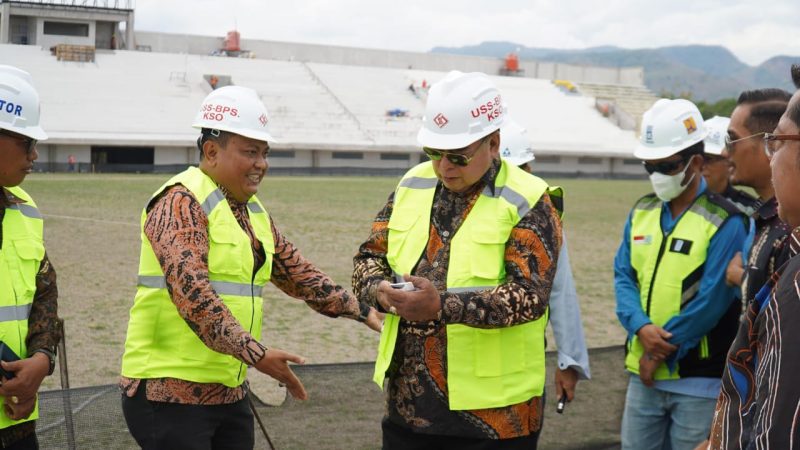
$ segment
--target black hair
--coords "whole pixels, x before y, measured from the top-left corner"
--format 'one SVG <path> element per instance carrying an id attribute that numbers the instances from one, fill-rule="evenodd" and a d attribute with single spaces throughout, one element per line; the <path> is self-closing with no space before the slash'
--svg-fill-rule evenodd
<path id="1" fill-rule="evenodd" d="M 204 144 L 208 141 L 212 141 L 218 143 L 221 147 L 225 147 L 230 137 L 230 133 L 214 129 L 206 128 L 201 128 L 201 136 L 197 140 L 197 146 L 200 152 L 200 159 L 202 160 L 204 156 L 203 149 Z"/>
<path id="2" fill-rule="evenodd" d="M 800 128 L 800 102 L 797 102 L 787 113 L 788 118 L 794 122 Z M 800 90 L 800 64 L 793 64 L 791 68 L 791 75 L 794 85 Z"/>
<path id="3" fill-rule="evenodd" d="M 703 140 L 702 140 L 677 153 L 679 155 L 685 160 L 688 160 L 691 156 L 696 155 L 704 156 L 704 151 L 705 145 Z"/>
<path id="4" fill-rule="evenodd" d="M 753 134 L 771 132 L 775 129 L 791 98 L 791 94 L 783 89 L 771 88 L 749 90 L 741 93 L 737 101 L 737 105 L 750 105 L 750 111 L 744 125 Z"/>

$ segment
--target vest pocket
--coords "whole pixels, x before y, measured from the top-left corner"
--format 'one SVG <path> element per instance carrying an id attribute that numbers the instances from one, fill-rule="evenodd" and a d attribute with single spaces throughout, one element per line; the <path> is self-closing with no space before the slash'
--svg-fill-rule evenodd
<path id="1" fill-rule="evenodd" d="M 13 276 L 15 285 L 23 291 L 23 295 L 28 296 L 32 296 L 36 289 L 36 274 L 38 273 L 40 265 L 45 253 L 44 247 L 42 243 L 33 239 L 21 239 L 12 241 L 15 250 L 18 256 L 19 272 Z"/>
<path id="2" fill-rule="evenodd" d="M 247 260 L 252 261 L 252 253 L 249 247 L 250 242 L 243 230 L 234 228 L 233 226 L 219 226 L 217 227 L 211 227 L 209 231 L 209 237 L 212 244 L 209 249 L 208 263 L 210 272 L 222 273 L 236 275 L 247 274 L 252 271 L 252 266 L 246 268 L 245 264 Z"/>
<path id="3" fill-rule="evenodd" d="M 391 267 L 397 271 L 411 271 L 421 255 L 427 241 L 428 234 L 428 230 L 417 230 L 415 234 L 415 226 L 420 219 L 421 215 L 418 211 L 408 209 L 394 210 L 387 225 L 388 230 L 387 247 L 388 248 L 387 259 Z M 419 253 L 413 248 L 415 244 L 419 246 Z"/>
<path id="4" fill-rule="evenodd" d="M 526 354 L 524 336 L 513 327 L 498 329 L 487 329 L 473 328 L 475 349 L 474 355 L 475 359 L 474 364 L 475 376 L 480 377 L 498 377 L 502 375 L 521 371 L 525 368 Z"/>
<path id="5" fill-rule="evenodd" d="M 470 262 L 471 271 L 475 277 L 496 282 L 505 279 L 505 249 L 509 236 L 507 227 L 498 226 L 494 227 L 488 226 L 475 226 L 472 231 L 472 238 L 473 244 L 471 249 Z"/>

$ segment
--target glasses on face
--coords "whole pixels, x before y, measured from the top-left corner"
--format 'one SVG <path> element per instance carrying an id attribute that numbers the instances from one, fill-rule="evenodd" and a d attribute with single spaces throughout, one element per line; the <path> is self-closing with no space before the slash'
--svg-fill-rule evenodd
<path id="1" fill-rule="evenodd" d="M 764 144 L 764 150 L 768 158 L 773 157 L 775 153 L 779 150 L 781 146 L 781 142 L 786 141 L 800 141 L 800 134 L 781 134 L 765 133 L 763 138 Z"/>
<path id="2" fill-rule="evenodd" d="M 735 150 L 735 146 L 737 143 L 757 137 L 762 136 L 766 134 L 765 132 L 761 132 L 749 136 L 733 140 L 731 140 L 729 136 L 725 135 L 725 147 L 729 154 L 733 154 Z"/>
<path id="3" fill-rule="evenodd" d="M 683 158 L 675 161 L 666 161 L 655 163 L 647 161 L 641 161 L 644 167 L 648 174 L 653 174 L 654 172 L 658 172 L 664 174 L 671 174 L 675 172 L 681 168 L 686 164 L 687 160 Z"/>
<path id="4" fill-rule="evenodd" d="M 423 147 L 423 150 L 432 161 L 439 161 L 444 157 L 452 164 L 463 167 L 467 166 L 475 157 L 480 149 L 487 140 L 483 139 L 479 144 L 477 150 L 470 157 L 460 152 L 464 151 L 469 147 L 465 147 L 461 149 L 450 151 L 443 151 L 434 149 L 427 147 Z"/>
<path id="5" fill-rule="evenodd" d="M 16 140 L 21 143 L 22 143 L 25 149 L 27 155 L 32 154 L 36 146 L 38 141 L 35 139 L 24 136 L 13 134 L 0 130 L 0 135 L 6 136 Z"/>

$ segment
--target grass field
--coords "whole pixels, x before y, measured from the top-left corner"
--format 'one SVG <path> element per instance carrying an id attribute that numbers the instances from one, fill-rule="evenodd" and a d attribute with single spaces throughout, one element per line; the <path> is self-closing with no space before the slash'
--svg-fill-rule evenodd
<path id="1" fill-rule="evenodd" d="M 60 314 L 66 321 L 71 386 L 85 386 L 115 382 L 118 374 L 129 310 L 134 296 L 139 246 L 138 226 L 141 209 L 150 195 L 169 176 L 135 175 L 35 174 L 22 185 L 36 200 L 45 217 L 45 234 L 48 253 L 58 273 L 60 297 Z M 371 220 L 381 207 L 396 183 L 396 178 L 267 177 L 258 193 L 281 231 L 301 249 L 303 254 L 349 289 L 353 254 L 369 232 Z M 588 343 L 592 347 L 622 344 L 624 335 L 614 315 L 612 262 L 628 210 L 636 199 L 648 190 L 647 181 L 556 179 L 548 181 L 565 187 L 565 223 Z M 272 286 L 266 291 L 264 343 L 304 355 L 310 364 L 374 360 L 378 335 L 350 320 L 333 320 L 314 313 L 300 301 L 288 297 Z M 56 388 L 56 378 L 51 376 L 46 387 Z"/>

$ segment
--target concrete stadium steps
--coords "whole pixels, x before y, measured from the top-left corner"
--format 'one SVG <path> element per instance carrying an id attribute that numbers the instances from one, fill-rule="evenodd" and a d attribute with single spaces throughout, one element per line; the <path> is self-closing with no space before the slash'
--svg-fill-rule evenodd
<path id="1" fill-rule="evenodd" d="M 637 143 L 632 132 L 623 130 L 612 124 L 595 109 L 593 99 L 579 95 L 567 94 L 547 80 L 530 79 L 511 77 L 493 77 L 508 104 L 509 116 L 526 128 L 533 143 L 533 151 L 548 154 L 604 154 L 629 155 Z"/>
<path id="2" fill-rule="evenodd" d="M 422 80 L 426 80 L 429 84 L 434 80 L 442 77 L 443 73 L 413 70 L 403 70 L 373 67 L 357 67 L 315 63 L 306 64 L 338 99 L 355 117 L 367 133 L 379 142 L 387 141 L 389 145 L 416 146 L 416 134 L 420 127 L 425 105 L 425 93 L 421 89 Z M 387 117 L 386 112 L 396 108 L 408 110 L 408 117 Z M 412 82 L 418 89 L 419 95 L 415 96 L 407 89 Z"/>
<path id="3" fill-rule="evenodd" d="M 425 92 L 418 98 L 407 89 L 412 82 L 419 87 L 424 79 L 430 85 L 445 77 L 445 72 L 352 66 L 316 63 L 125 51 L 98 52 L 95 63 L 58 62 L 48 51 L 34 46 L 0 45 L 0 61 L 11 62 L 32 73 L 42 98 L 43 124 L 50 134 L 54 144 L 172 146 L 192 147 L 198 132 L 190 127 L 201 101 L 211 90 L 204 77 L 209 75 L 230 76 L 233 84 L 255 88 L 271 112 L 271 130 L 282 143 L 277 148 L 318 149 L 330 148 L 375 151 L 413 150 L 417 147 L 416 136 L 424 114 Z M 492 76 L 509 106 L 510 116 L 528 129 L 536 151 L 542 153 L 628 157 L 636 144 L 634 133 L 622 130 L 604 118 L 595 108 L 592 97 L 565 94 L 548 80 Z M 394 107 L 408 110 L 409 117 L 397 118 L 387 117 L 386 112 Z M 633 93 L 647 90 L 624 87 L 616 90 L 633 98 Z"/>
<path id="4" fill-rule="evenodd" d="M 578 88 L 581 93 L 587 96 L 599 99 L 610 99 L 614 101 L 618 108 L 622 109 L 626 113 L 639 124 L 642 115 L 660 98 L 644 86 L 633 86 L 606 84 L 588 83 L 579 83 Z"/>

